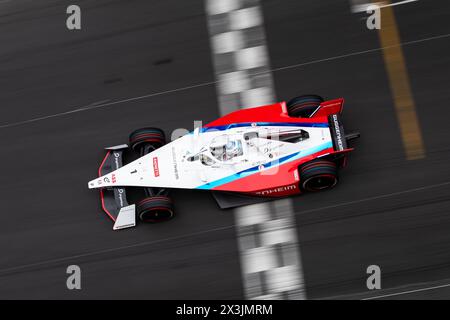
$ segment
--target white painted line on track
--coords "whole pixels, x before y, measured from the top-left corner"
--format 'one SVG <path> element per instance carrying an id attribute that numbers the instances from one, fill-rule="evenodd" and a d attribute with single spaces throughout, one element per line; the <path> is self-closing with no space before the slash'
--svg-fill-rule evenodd
<path id="1" fill-rule="evenodd" d="M 242 92 L 250 89 L 251 83 L 250 85 L 250 80 L 246 71 L 242 70 L 240 71 L 235 71 L 218 75 L 218 86 L 220 94 L 225 95 L 233 94 Z"/>
<path id="2" fill-rule="evenodd" d="M 240 49 L 244 47 L 244 42 L 242 33 L 239 31 L 231 31 L 219 34 L 212 37 L 212 45 L 217 53 L 223 53 L 232 52 Z"/>
<path id="3" fill-rule="evenodd" d="M 32 123 L 54 118 L 56 118 L 75 113 L 99 109 L 117 105 L 125 103 L 138 101 L 151 98 L 158 96 L 196 89 L 218 84 L 221 80 L 216 80 L 212 81 L 207 81 L 192 85 L 166 90 L 118 100 L 96 105 L 90 104 L 71 110 L 67 111 L 14 122 L 0 124 L 0 129 L 8 128 Z M 269 72 L 273 73 L 321 63 L 334 61 L 346 58 L 378 52 L 390 48 L 413 45 L 435 40 L 450 38 L 450 33 L 448 33 L 410 41 L 404 42 L 397 45 L 382 47 L 353 52 L 341 55 L 313 60 L 270 69 L 266 71 L 255 72 L 255 75 L 263 75 Z M 249 91 L 262 88 L 253 88 L 242 94 L 242 97 L 249 93 Z M 248 103 L 242 104 L 247 106 L 250 104 Z M 259 102 L 255 105 L 262 105 Z M 269 95 L 272 93 L 266 93 Z M 267 99 L 266 97 L 262 99 Z"/>
<path id="4" fill-rule="evenodd" d="M 221 1 L 207 1 L 206 4 L 207 13 L 211 15 L 216 15 L 230 12 L 239 9 L 241 0 L 223 0 Z"/>
<path id="5" fill-rule="evenodd" d="M 236 221 L 236 225 L 246 226 L 250 226 L 262 223 L 270 219 L 270 211 L 268 207 L 264 204 L 256 204 L 252 207 L 247 206 L 242 208 L 242 215 L 240 215 Z"/>
<path id="6" fill-rule="evenodd" d="M 282 293 L 286 291 L 295 291 L 299 286 L 302 280 L 300 276 L 301 272 L 302 271 L 298 270 L 296 265 L 288 265 L 286 266 L 272 269 L 267 272 L 267 285 L 270 291 L 277 293 Z"/>
<path id="7" fill-rule="evenodd" d="M 296 239 L 295 229 L 291 228 L 287 228 L 283 227 L 288 223 L 283 219 L 276 220 L 272 220 L 264 224 L 263 225 L 264 231 L 261 235 L 261 244 L 264 246 L 272 246 L 278 244 L 292 242 L 290 243 L 295 243 Z"/>
<path id="8" fill-rule="evenodd" d="M 379 8 L 391 7 L 396 6 L 407 4 L 414 2 L 418 2 L 420 0 L 406 0 L 398 2 L 390 3 L 381 2 L 371 3 L 372 2 L 364 3 L 369 0 L 351 0 L 351 4 L 352 12 L 356 13 L 359 12 L 365 12 L 369 9 L 368 8 L 375 5 Z"/>
<path id="9" fill-rule="evenodd" d="M 412 2 L 416 2 L 420 0 L 404 0 L 406 1 L 402 1 L 388 4 L 379 6 L 382 7 L 380 8 L 387 7 L 402 5 L 407 4 Z"/>
<path id="10" fill-rule="evenodd" d="M 372 300 L 384 298 L 389 297 L 404 295 L 421 292 L 439 289 L 441 288 L 450 287 L 450 284 L 444 284 L 446 285 L 442 285 L 431 287 L 423 288 L 412 290 L 400 292 L 389 294 L 382 295 L 370 297 L 362 299 L 363 300 Z"/>
<path id="11" fill-rule="evenodd" d="M 345 294 L 321 298 L 317 299 L 319 300 L 374 300 L 392 297 L 424 292 L 446 288 L 450 288 L 449 278 L 436 281 L 428 282 L 412 283 L 400 286 L 393 287 L 372 291 L 367 291 L 349 294 Z M 373 294 L 378 293 L 378 296 Z"/>
<path id="12" fill-rule="evenodd" d="M 135 249 L 147 246 L 155 245 L 171 241 L 185 240 L 190 237 L 200 236 L 205 234 L 214 233 L 232 228 L 235 226 L 227 226 L 204 230 L 202 230 L 186 234 L 155 240 L 142 242 L 116 247 L 109 248 L 73 255 L 65 256 L 58 258 L 39 261 L 33 263 L 18 265 L 0 269 L 0 277 L 5 274 L 19 272 L 25 272 L 27 269 L 41 267 L 48 265 L 66 263 L 70 261 L 93 257 L 104 254 L 119 252 L 124 250 Z"/>
<path id="13" fill-rule="evenodd" d="M 257 46 L 238 50 L 235 54 L 236 62 L 236 66 L 239 70 L 256 68 L 266 66 L 268 63 L 267 59 L 266 50 L 264 46 Z"/>
<path id="14" fill-rule="evenodd" d="M 302 211 L 302 214 L 331 209 L 337 208 L 338 207 L 351 205 L 365 202 L 369 201 L 378 200 L 391 197 L 396 196 L 402 195 L 434 188 L 447 186 L 450 185 L 450 182 L 445 182 L 441 183 L 427 186 L 410 189 L 381 195 L 345 202 L 333 205 L 318 208 L 307 210 Z"/>
<path id="15" fill-rule="evenodd" d="M 262 25 L 262 16 L 261 12 L 260 7 L 250 7 L 230 12 L 230 25 L 233 30 L 238 30 L 250 28 Z"/>
<path id="16" fill-rule="evenodd" d="M 245 106 L 253 104 L 256 105 L 264 105 L 265 101 L 270 98 L 270 97 L 272 93 L 270 89 L 263 87 L 259 87 L 261 88 L 254 88 L 247 90 L 241 94 L 241 97 L 242 105 L 246 105 Z"/>
<path id="17" fill-rule="evenodd" d="M 277 268 L 277 261 L 276 254 L 275 250 L 273 246 L 261 246 L 249 249 L 244 249 L 241 253 L 241 262 L 242 270 L 244 277 L 248 274 L 266 271 Z"/>
<path id="18" fill-rule="evenodd" d="M 123 250 L 134 249 L 147 246 L 154 245 L 166 242 L 183 240 L 188 238 L 230 229 L 238 226 L 237 223 L 233 225 L 209 229 L 182 235 L 151 241 L 136 243 L 119 247 L 108 248 L 101 250 L 83 253 L 76 255 L 64 256 L 59 258 L 34 262 L 28 264 L 18 265 L 0 269 L 0 277 L 5 273 L 26 271 L 27 268 L 41 267 L 46 265 L 57 264 L 77 259 L 93 257 L 99 255 L 121 251 Z M 319 211 L 326 210 L 342 206 L 346 206 L 359 203 L 386 198 L 394 196 L 417 192 L 440 187 L 450 186 L 450 181 L 414 188 L 397 192 L 376 196 L 356 200 L 318 208 L 302 211 L 301 214 Z M 254 240 L 250 237 L 248 238 L 249 246 L 246 246 L 246 243 L 242 242 L 241 245 L 245 248 L 250 248 L 254 247 Z M 287 204 L 282 202 L 277 202 L 277 211 L 283 211 L 282 206 Z M 250 215 L 242 215 L 242 221 L 248 221 Z M 273 295 L 267 295 L 267 297 L 278 297 L 280 296 L 275 294 Z M 294 249 L 289 255 L 294 255 L 297 253 Z M 256 223 L 251 221 L 250 221 L 246 223 L 249 225 Z M 263 206 L 261 211 L 264 215 L 265 206 Z M 260 221 L 266 221 L 267 219 L 261 218 Z M 258 297 L 253 298 L 264 299 L 264 297 Z M 289 254 L 285 257 L 288 261 Z M 330 298 L 339 298 L 337 297 L 327 297 Z M 295 296 L 296 292 L 291 294 Z M 265 211 L 266 213 L 270 213 L 269 211 Z M 247 206 L 242 209 L 248 208 Z"/>
<path id="19" fill-rule="evenodd" d="M 224 6 L 225 0 L 205 0 L 216 77 L 219 106 L 222 116 L 239 108 L 239 106 L 252 107 L 276 103 L 272 75 L 270 70 L 262 16 L 259 0 L 234 0 Z M 290 199 L 276 202 L 253 205 L 234 209 L 244 291 L 247 299 L 305 299 L 302 264 L 300 259 L 295 220 Z"/>

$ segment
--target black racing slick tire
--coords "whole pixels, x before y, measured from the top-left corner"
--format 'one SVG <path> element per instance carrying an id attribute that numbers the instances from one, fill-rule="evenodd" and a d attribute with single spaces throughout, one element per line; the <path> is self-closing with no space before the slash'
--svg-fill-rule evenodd
<path id="1" fill-rule="evenodd" d="M 307 118 L 311 117 L 317 108 L 324 100 L 321 96 L 315 95 L 304 95 L 293 98 L 286 104 L 288 111 L 289 117 Z"/>
<path id="2" fill-rule="evenodd" d="M 335 162 L 327 160 L 320 160 L 314 160 L 303 165 L 299 168 L 301 189 L 305 191 L 311 192 L 315 192 L 330 189 L 334 187 L 338 183 L 337 166 Z"/>
<path id="3" fill-rule="evenodd" d="M 156 223 L 160 222 L 167 221 L 173 218 L 174 214 L 172 202 L 170 198 L 166 196 L 151 196 L 143 199 L 137 203 L 137 214 L 140 220 L 147 223 Z"/>
<path id="4" fill-rule="evenodd" d="M 134 151 L 139 152 L 144 146 L 149 145 L 156 149 L 164 145 L 166 141 L 164 132 L 158 128 L 142 128 L 132 132 L 129 137 L 130 146 Z"/>

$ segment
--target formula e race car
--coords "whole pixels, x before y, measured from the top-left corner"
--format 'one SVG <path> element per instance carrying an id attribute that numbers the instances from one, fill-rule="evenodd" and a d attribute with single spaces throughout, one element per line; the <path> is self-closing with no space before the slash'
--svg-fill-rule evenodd
<path id="1" fill-rule="evenodd" d="M 235 111 L 166 144 L 164 132 L 156 128 L 142 128 L 131 133 L 128 144 L 108 148 L 98 172 L 99 177 L 87 183 L 90 189 L 100 188 L 102 208 L 115 223 L 113 230 L 136 226 L 136 217 L 145 222 L 158 222 L 171 219 L 174 214 L 172 203 L 167 191 L 172 188 L 210 190 L 221 208 L 230 208 L 308 192 L 316 192 L 334 187 L 338 181 L 338 169 L 346 165 L 348 153 L 353 149 L 348 147 L 348 141 L 358 137 L 358 133 L 344 133 L 341 117 L 344 99 L 324 101 L 321 97 L 314 95 L 304 95 L 287 102 Z M 131 205 L 128 195 L 137 190 L 142 193 Z"/>

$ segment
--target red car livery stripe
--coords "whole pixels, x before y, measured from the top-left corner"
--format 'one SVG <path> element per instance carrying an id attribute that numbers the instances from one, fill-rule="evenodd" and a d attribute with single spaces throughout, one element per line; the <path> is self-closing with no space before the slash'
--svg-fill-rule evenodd
<path id="1" fill-rule="evenodd" d="M 297 169 L 300 164 L 307 162 L 320 156 L 334 151 L 332 147 L 329 147 L 312 154 L 278 166 L 232 181 L 212 188 L 212 190 L 244 192 L 242 193 L 249 192 L 256 190 L 261 191 L 281 186 L 289 185 L 294 183 L 298 183 L 298 176 Z"/>

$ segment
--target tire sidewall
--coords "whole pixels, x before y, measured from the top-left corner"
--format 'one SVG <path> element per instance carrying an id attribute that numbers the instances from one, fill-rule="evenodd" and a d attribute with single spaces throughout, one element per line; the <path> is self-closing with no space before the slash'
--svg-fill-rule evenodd
<path id="1" fill-rule="evenodd" d="M 145 198 L 138 202 L 137 206 L 138 216 L 141 221 L 147 223 L 157 223 L 167 221 L 172 219 L 174 215 L 173 207 L 172 202 L 169 197 L 163 196 L 156 196 L 150 197 Z M 158 212 L 170 213 L 170 216 L 164 218 L 156 219 L 151 219 L 151 213 Z M 146 215 L 150 215 L 150 217 L 146 217 Z"/>
<path id="2" fill-rule="evenodd" d="M 328 160 L 324 160 L 320 159 L 311 161 L 304 164 L 299 168 L 300 176 L 300 186 L 302 190 L 309 192 L 315 192 L 327 190 L 335 187 L 338 182 L 337 167 L 336 163 L 332 161 Z M 332 179 L 334 180 L 323 187 L 316 188 L 318 187 L 313 188 L 311 185 L 315 179 L 319 179 L 321 178 Z"/>
<path id="3" fill-rule="evenodd" d="M 134 131 L 130 134 L 129 139 L 130 147 L 135 151 L 139 151 L 139 149 L 146 144 L 152 145 L 155 149 L 159 148 L 164 145 L 166 141 L 164 132 L 158 128 L 142 128 Z M 148 141 L 149 137 L 142 136 L 142 135 L 150 135 L 152 141 Z"/>
<path id="4" fill-rule="evenodd" d="M 325 100 L 321 96 L 317 95 L 303 95 L 294 98 L 289 101 L 286 104 L 288 110 L 289 116 L 293 117 L 297 117 L 302 118 L 302 112 L 312 112 Z M 310 116 L 306 116 L 307 118 Z"/>
<path id="5" fill-rule="evenodd" d="M 338 179 L 336 175 L 330 174 L 322 174 L 320 175 L 313 176 L 311 177 L 306 179 L 302 184 L 302 189 L 308 192 L 316 192 L 323 191 L 334 188 L 338 182 Z M 322 188 L 314 188 L 308 187 L 308 184 L 311 183 L 314 179 L 323 178 L 323 177 L 330 178 L 332 177 L 334 180 L 331 184 L 326 186 Z"/>

